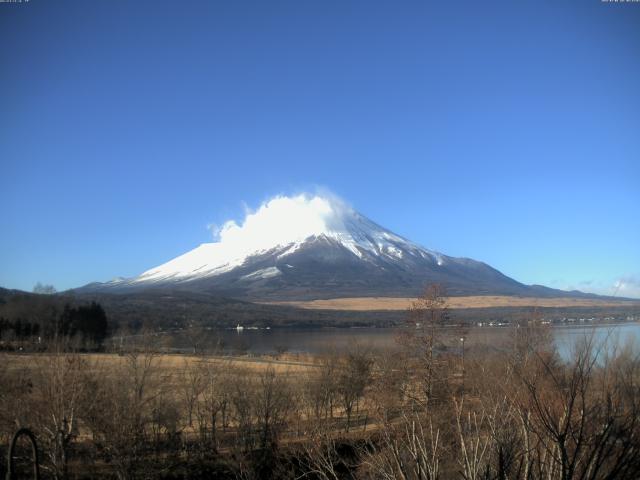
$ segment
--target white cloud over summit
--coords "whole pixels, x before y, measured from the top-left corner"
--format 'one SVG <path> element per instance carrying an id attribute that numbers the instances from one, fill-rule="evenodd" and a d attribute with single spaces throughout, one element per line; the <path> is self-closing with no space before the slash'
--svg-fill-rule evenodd
<path id="1" fill-rule="evenodd" d="M 230 219 L 219 228 L 213 224 L 208 226 L 216 238 L 214 242 L 203 244 L 191 251 L 142 274 L 140 279 L 181 277 L 208 272 L 224 272 L 240 264 L 249 254 L 269 250 L 278 246 L 294 244 L 315 235 L 327 234 L 340 235 L 347 232 L 344 222 L 345 215 L 354 212 L 346 203 L 334 195 L 330 194 L 323 195 L 300 194 L 293 196 L 279 195 L 264 202 L 254 211 L 245 208 L 245 217 L 240 223 Z"/>
<path id="2" fill-rule="evenodd" d="M 216 233 L 218 243 L 231 246 L 235 249 L 248 252 L 267 249 L 279 245 L 305 239 L 313 235 L 318 235 L 331 231 L 340 231 L 345 228 L 341 220 L 344 212 L 350 209 L 345 203 L 336 197 L 304 194 L 293 196 L 276 196 L 261 204 L 259 208 L 254 211 L 247 211 L 243 220 L 239 224 L 234 220 L 226 221 Z"/>

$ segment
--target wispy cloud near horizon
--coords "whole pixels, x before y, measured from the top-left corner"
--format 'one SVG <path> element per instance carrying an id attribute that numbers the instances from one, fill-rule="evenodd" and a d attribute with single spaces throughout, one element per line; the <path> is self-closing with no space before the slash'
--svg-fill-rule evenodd
<path id="1" fill-rule="evenodd" d="M 629 298 L 635 298 L 640 299 L 640 275 L 636 274 L 623 274 L 611 281 L 607 281 L 591 279 L 584 280 L 573 284 L 569 284 L 562 289 L 571 290 L 579 290 L 588 293 L 592 293 L 600 295 Z"/>

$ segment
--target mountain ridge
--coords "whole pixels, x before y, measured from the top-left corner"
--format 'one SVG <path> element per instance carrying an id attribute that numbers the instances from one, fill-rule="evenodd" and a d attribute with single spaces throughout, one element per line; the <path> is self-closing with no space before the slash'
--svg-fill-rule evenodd
<path id="1" fill-rule="evenodd" d="M 255 213 L 250 213 L 242 224 L 227 222 L 222 228 L 217 242 L 205 243 L 136 277 L 86 285 L 76 290 L 80 292 L 129 292 L 160 288 L 167 288 L 232 297 L 253 301 L 279 301 L 381 296 L 386 297 L 418 296 L 427 283 L 443 284 L 449 296 L 479 295 L 500 295 L 558 297 L 599 297 L 595 295 L 576 291 L 569 292 L 538 285 L 526 285 L 511 278 L 486 263 L 464 257 L 452 257 L 421 246 L 380 226 L 341 201 L 331 197 L 300 195 L 295 197 L 277 197 L 265 203 Z"/>

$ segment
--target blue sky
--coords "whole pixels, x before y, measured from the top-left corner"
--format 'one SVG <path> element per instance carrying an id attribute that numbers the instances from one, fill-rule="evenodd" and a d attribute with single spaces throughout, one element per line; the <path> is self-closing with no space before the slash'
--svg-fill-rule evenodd
<path id="1" fill-rule="evenodd" d="M 427 247 L 452 255 L 481 259 L 520 281 L 613 294 L 615 282 L 623 280 L 622 294 L 640 295 L 640 4 L 603 3 L 597 0 L 412 2 L 290 1 L 81 2 L 32 0 L 23 4 L 0 3 L 0 286 L 30 290 L 38 280 L 65 289 L 118 276 L 132 276 L 212 239 L 207 225 L 243 218 L 243 205 L 254 207 L 275 194 L 328 188 L 378 223 Z"/>

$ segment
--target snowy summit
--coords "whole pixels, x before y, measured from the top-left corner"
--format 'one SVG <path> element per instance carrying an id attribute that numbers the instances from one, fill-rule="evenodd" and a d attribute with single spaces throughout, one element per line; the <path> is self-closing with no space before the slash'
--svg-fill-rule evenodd
<path id="1" fill-rule="evenodd" d="M 567 293 L 541 287 L 523 285 L 485 264 L 471 259 L 451 257 L 422 247 L 380 226 L 334 196 L 301 194 L 296 196 L 277 196 L 262 204 L 257 210 L 247 213 L 242 222 L 228 221 L 217 232 L 217 241 L 203 244 L 180 256 L 149 270 L 134 278 L 87 285 L 83 290 L 117 292 L 156 288 L 185 290 L 223 295 L 252 300 L 290 300 L 366 296 L 416 296 L 427 283 L 442 283 L 451 295 L 512 295 L 559 296 Z"/>
<path id="2" fill-rule="evenodd" d="M 384 255 L 401 259 L 405 255 L 429 256 L 441 261 L 440 254 L 422 248 L 403 238 L 381 227 L 357 212 L 338 198 L 302 194 L 294 197 L 278 196 L 264 203 L 253 213 L 249 213 L 239 226 L 235 221 L 227 221 L 218 233 L 219 241 L 203 244 L 191 251 L 155 268 L 148 270 L 133 281 L 140 282 L 186 279 L 219 275 L 243 264 L 250 258 L 270 252 L 277 252 L 277 258 L 281 259 L 293 253 L 310 240 L 324 237 L 334 241 L 361 259 L 365 255 Z M 263 271 L 261 276 L 272 276 L 278 272 L 272 266 L 271 270 Z"/>

